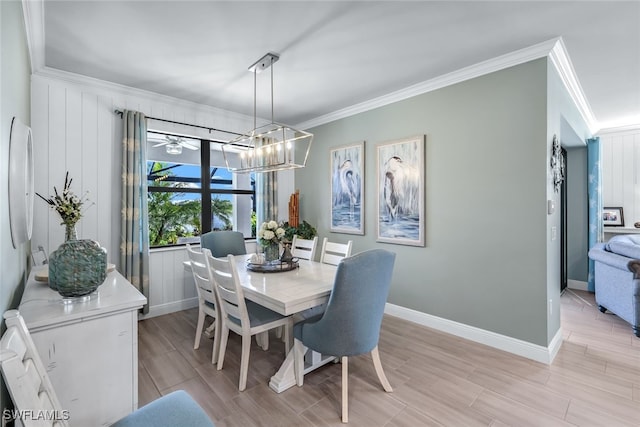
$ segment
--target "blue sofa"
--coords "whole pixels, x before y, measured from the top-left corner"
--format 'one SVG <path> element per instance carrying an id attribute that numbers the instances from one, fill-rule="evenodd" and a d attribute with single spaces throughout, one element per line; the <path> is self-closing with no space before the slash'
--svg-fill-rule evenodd
<path id="1" fill-rule="evenodd" d="M 635 335 L 640 338 L 640 235 L 621 235 L 612 237 L 608 242 L 595 245 L 589 252 L 589 258 L 595 261 L 595 298 L 601 312 L 608 310 L 632 325 Z"/>

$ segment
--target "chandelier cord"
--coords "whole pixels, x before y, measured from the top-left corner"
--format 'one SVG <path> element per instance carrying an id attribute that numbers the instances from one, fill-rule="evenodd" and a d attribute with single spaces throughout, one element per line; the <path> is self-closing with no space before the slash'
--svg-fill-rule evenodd
<path id="1" fill-rule="evenodd" d="M 254 130 L 256 128 L 257 114 L 256 110 L 257 96 L 257 73 L 258 72 L 254 71 L 254 109 L 253 113 L 254 119 L 253 126 Z"/>
<path id="2" fill-rule="evenodd" d="M 271 122 L 274 123 L 274 110 L 273 91 L 273 66 L 274 60 L 273 62 L 273 57 L 271 57 L 271 64 L 270 68 L 271 80 Z"/>

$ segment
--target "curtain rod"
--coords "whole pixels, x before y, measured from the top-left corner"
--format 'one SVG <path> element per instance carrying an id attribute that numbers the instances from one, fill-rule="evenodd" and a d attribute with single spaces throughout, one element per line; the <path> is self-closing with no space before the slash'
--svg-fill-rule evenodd
<path id="1" fill-rule="evenodd" d="M 210 134 L 213 131 L 226 133 L 235 135 L 239 136 L 243 136 L 245 134 L 237 133 L 232 131 L 228 131 L 206 126 L 197 125 L 186 123 L 175 121 L 147 116 L 145 118 L 149 119 L 168 123 L 181 125 L 208 130 Z M 120 116 L 121 120 L 123 117 L 123 111 L 115 109 L 114 113 Z"/>

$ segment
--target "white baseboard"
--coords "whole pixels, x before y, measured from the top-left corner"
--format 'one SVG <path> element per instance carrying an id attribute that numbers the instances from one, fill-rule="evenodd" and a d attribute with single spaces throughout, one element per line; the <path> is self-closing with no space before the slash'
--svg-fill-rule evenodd
<path id="1" fill-rule="evenodd" d="M 546 364 L 550 364 L 560 348 L 562 341 L 562 332 L 561 327 L 557 332 L 551 341 L 549 347 L 545 347 L 464 324 L 441 318 L 403 307 L 387 303 L 385 309 L 386 314 L 393 316 L 463 338 Z"/>
<path id="2" fill-rule="evenodd" d="M 386 314 L 393 316 L 476 342 L 514 354 L 547 364 L 551 363 L 559 350 L 562 343 L 562 331 L 560 327 L 548 347 L 541 346 L 471 326 L 438 317 L 403 307 L 387 303 L 385 309 Z M 146 319 L 192 308 L 198 306 L 198 299 L 195 297 L 187 299 L 149 307 L 149 314 L 139 316 L 140 320 Z"/>
<path id="3" fill-rule="evenodd" d="M 569 279 L 568 278 L 567 286 L 568 288 L 577 290 L 588 291 L 588 282 Z"/>
<path id="4" fill-rule="evenodd" d="M 198 306 L 198 300 L 197 296 L 192 298 L 176 301 L 169 303 L 152 306 L 151 305 L 149 309 L 149 313 L 143 315 L 139 315 L 139 320 L 149 319 L 150 318 L 172 313 L 193 308 Z"/>

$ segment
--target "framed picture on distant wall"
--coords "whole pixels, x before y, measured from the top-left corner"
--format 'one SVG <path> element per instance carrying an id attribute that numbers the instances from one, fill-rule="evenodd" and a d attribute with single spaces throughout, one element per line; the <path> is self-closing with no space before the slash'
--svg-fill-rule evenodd
<path id="1" fill-rule="evenodd" d="M 377 148 L 377 181 L 378 185 L 377 204 L 377 241 L 404 245 L 425 246 L 425 135 L 420 135 L 413 137 L 381 144 Z"/>
<path id="2" fill-rule="evenodd" d="M 354 144 L 335 148 L 330 151 L 331 183 L 331 218 L 330 231 L 364 235 L 364 169 L 365 165 L 364 158 L 364 141 Z"/>
<path id="3" fill-rule="evenodd" d="M 603 212 L 603 222 L 604 226 L 624 226 L 623 207 L 604 207 Z"/>

